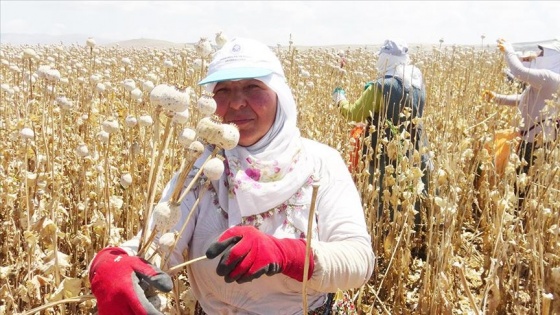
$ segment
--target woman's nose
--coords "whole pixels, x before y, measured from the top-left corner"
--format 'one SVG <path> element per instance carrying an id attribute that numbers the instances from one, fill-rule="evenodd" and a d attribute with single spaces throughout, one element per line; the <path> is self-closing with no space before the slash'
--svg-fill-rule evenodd
<path id="1" fill-rule="evenodd" d="M 237 110 L 243 107 L 247 104 L 246 99 L 243 93 L 243 91 L 239 90 L 232 92 L 229 102 L 229 107 L 233 109 Z"/>

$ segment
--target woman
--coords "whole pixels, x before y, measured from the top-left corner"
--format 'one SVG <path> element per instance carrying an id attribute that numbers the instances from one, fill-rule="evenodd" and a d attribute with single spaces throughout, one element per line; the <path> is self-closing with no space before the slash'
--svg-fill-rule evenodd
<path id="1" fill-rule="evenodd" d="M 378 161 L 376 156 L 378 149 L 378 139 L 386 138 L 390 141 L 400 136 L 404 130 L 408 131 L 415 150 L 421 153 L 421 163 L 420 167 L 423 172 L 422 182 L 424 192 L 428 191 L 429 177 L 432 167 L 429 155 L 424 149 L 429 145 L 421 122 L 418 118 L 423 116 L 426 94 L 421 71 L 415 66 L 410 63 L 410 57 L 408 53 L 408 46 L 403 40 L 386 40 L 379 51 L 376 66 L 379 76 L 376 80 L 367 83 L 359 99 L 352 103 L 347 100 L 343 89 L 337 88 L 333 94 L 333 99 L 339 107 L 340 112 L 350 121 L 367 121 L 366 132 L 370 130 L 369 126 L 373 124 L 383 134 L 375 133 L 371 135 L 371 147 L 374 153 L 369 165 L 370 178 L 372 181 L 376 165 L 380 171 L 379 185 L 381 194 L 383 192 L 385 169 L 388 165 L 396 165 L 397 161 L 389 157 L 386 144 L 381 149 L 381 154 Z M 416 201 L 415 206 L 417 213 L 415 220 L 417 227 L 421 222 L 420 201 Z M 383 202 L 380 202 L 377 208 L 380 216 L 383 211 Z M 367 146 L 364 146 L 363 154 L 367 154 Z M 411 157 L 413 149 L 406 154 Z M 409 114 L 404 113 L 409 110 Z"/>
<path id="2" fill-rule="evenodd" d="M 539 45 L 540 53 L 524 65 L 509 42 L 499 38 L 498 43 L 498 49 L 503 53 L 510 72 L 515 78 L 525 83 L 526 87 L 521 94 L 514 94 L 508 95 L 498 94 L 492 91 L 484 91 L 484 96 L 487 101 L 492 101 L 500 105 L 517 106 L 523 123 L 518 128 L 521 135 L 521 141 L 518 147 L 518 155 L 528 163 L 518 169 L 518 173 L 528 173 L 534 159 L 533 153 L 538 147 L 538 143 L 549 143 L 556 139 L 560 122 L 557 107 L 550 107 L 545 111 L 546 102 L 553 99 L 553 95 L 559 92 L 560 84 L 560 47 L 553 45 Z M 518 192 L 521 205 L 527 191 Z"/>
<path id="3" fill-rule="evenodd" d="M 319 184 L 316 202 L 308 273 L 307 292 L 309 309 L 318 314 L 329 307 L 327 299 L 329 293 L 359 287 L 368 281 L 374 269 L 374 256 L 359 196 L 344 162 L 337 151 L 323 144 L 301 137 L 297 124 L 296 105 L 279 60 L 268 46 L 250 39 L 237 38 L 225 44 L 215 55 L 209 66 L 208 76 L 199 83 L 213 93 L 217 106 L 216 114 L 225 122 L 237 125 L 240 135 L 238 147 L 223 152 L 226 170 L 220 179 L 212 182 L 212 191 L 203 195 L 198 207 L 191 209 L 199 190 L 193 189 L 181 204 L 182 220 L 195 211 L 174 251 L 171 263 L 175 264 L 205 255 L 210 259 L 199 261 L 188 266 L 188 279 L 196 299 L 206 314 L 302 314 L 302 284 L 304 272 L 307 227 L 314 181 Z M 169 275 L 133 256 L 138 246 L 138 237 L 116 248 L 103 249 L 94 259 L 90 272 L 92 290 L 97 299 L 100 314 L 156 314 L 141 292 L 134 291 L 134 281 L 129 281 L 135 266 L 148 271 L 146 278 L 159 289 L 170 290 Z M 175 178 L 164 189 L 162 200 L 169 199 Z M 199 166 L 211 152 L 210 146 L 194 166 Z M 123 270 L 114 266 L 125 260 L 131 266 Z M 128 291 L 127 298 L 115 298 Z M 179 230 L 183 222 L 179 222 L 174 229 Z"/>

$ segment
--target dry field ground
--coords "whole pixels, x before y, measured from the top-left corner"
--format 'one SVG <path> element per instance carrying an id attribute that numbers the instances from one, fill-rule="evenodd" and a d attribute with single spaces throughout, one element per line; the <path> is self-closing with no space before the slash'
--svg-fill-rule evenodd
<path id="1" fill-rule="evenodd" d="M 133 48 L 84 46 L 0 46 L 0 139 L 0 314 L 93 314 L 95 303 L 90 291 L 87 268 L 95 253 L 109 244 L 118 244 L 136 234 L 144 221 L 143 214 L 152 194 L 156 201 L 166 181 L 180 168 L 183 149 L 177 139 L 184 127 L 194 127 L 200 116 L 194 108 L 202 92 L 196 84 L 203 73 L 201 57 L 195 48 Z M 480 96 L 483 89 L 511 92 L 519 91 L 519 84 L 504 79 L 502 55 L 492 49 L 435 45 L 424 49 L 412 49 L 412 60 L 423 72 L 427 89 L 427 103 L 423 120 L 434 165 L 428 196 L 424 199 L 418 192 L 419 175 L 415 160 L 403 157 L 397 168 L 389 172 L 388 185 L 392 190 L 380 192 L 366 182 L 369 175 L 361 166 L 353 174 L 362 198 L 377 260 L 376 272 L 364 287 L 343 293 L 355 305 L 356 311 L 340 309 L 340 314 L 560 314 L 560 182 L 559 169 L 560 151 L 555 142 L 549 149 L 540 151 L 533 172 L 516 176 L 515 169 L 522 161 L 512 153 L 502 176 L 496 173 L 491 153 L 485 148 L 494 138 L 495 131 L 512 127 L 518 118 L 515 110 L 484 102 Z M 348 137 L 352 124 L 345 121 L 332 103 L 330 94 L 336 86 L 344 87 L 350 100 L 357 99 L 365 83 L 376 76 L 372 50 L 361 47 L 346 48 L 347 65 L 341 70 L 337 64 L 338 47 L 300 49 L 290 46 L 277 50 L 299 106 L 299 125 L 304 136 L 329 144 L 347 158 L 351 147 Z M 192 89 L 192 111 L 187 123 L 170 122 L 170 142 L 165 148 L 162 135 L 170 118 L 159 114 L 148 99 L 151 87 L 164 83 Z M 159 297 L 167 314 L 187 313 L 192 302 L 188 295 L 188 279 L 183 271 L 173 277 L 181 291 Z M 413 202 L 422 198 L 425 232 L 417 236 L 413 228 Z M 401 207 L 392 219 L 387 212 L 377 218 L 374 205 L 379 199 Z M 528 187 L 529 195 L 522 208 L 516 211 L 515 185 Z M 394 147 L 399 156 L 410 141 L 404 135 L 393 143 L 383 143 Z M 410 253 L 422 241 L 427 255 L 422 261 Z M 158 156 L 163 156 L 160 175 L 150 184 Z"/>

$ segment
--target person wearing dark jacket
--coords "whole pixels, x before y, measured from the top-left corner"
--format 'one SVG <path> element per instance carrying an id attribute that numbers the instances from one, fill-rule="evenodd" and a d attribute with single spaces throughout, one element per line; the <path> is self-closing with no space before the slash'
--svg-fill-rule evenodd
<path id="1" fill-rule="evenodd" d="M 376 165 L 380 170 L 379 183 L 380 194 L 383 195 L 384 187 L 384 180 L 387 166 L 392 165 L 396 168 L 397 158 L 391 153 L 388 145 L 379 143 L 381 139 L 387 139 L 389 143 L 401 136 L 407 130 L 414 147 L 406 151 L 406 155 L 413 164 L 414 162 L 414 152 L 418 152 L 420 159 L 419 164 L 423 173 L 421 182 L 423 195 L 427 192 L 429 184 L 429 178 L 432 167 L 428 149 L 429 144 L 421 122 L 426 101 L 426 93 L 421 70 L 411 64 L 407 44 L 399 40 L 386 40 L 379 51 L 376 66 L 379 75 L 377 79 L 367 83 L 359 99 L 352 103 L 347 100 L 344 89 L 336 88 L 332 96 L 340 111 L 348 121 L 367 122 L 366 137 L 370 129 L 375 130 L 371 135 L 371 147 L 374 153 L 369 165 L 370 180 L 373 184 L 374 172 Z M 421 222 L 420 212 L 421 203 L 418 199 L 415 203 L 416 216 L 415 221 L 417 227 Z M 378 206 L 378 214 L 381 215 L 383 211 L 383 201 L 381 197 Z M 364 146 L 363 155 L 367 154 L 367 146 Z M 376 128 L 369 128 L 372 124 Z M 377 159 L 377 152 L 381 153 Z"/>

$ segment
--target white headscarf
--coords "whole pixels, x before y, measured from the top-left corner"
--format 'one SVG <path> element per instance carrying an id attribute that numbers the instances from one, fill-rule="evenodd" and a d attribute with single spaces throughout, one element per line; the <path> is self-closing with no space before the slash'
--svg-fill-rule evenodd
<path id="1" fill-rule="evenodd" d="M 423 80 L 421 71 L 415 66 L 410 64 L 410 59 L 408 54 L 398 56 L 382 52 L 379 53 L 376 65 L 377 70 L 385 75 L 394 76 L 400 78 L 403 82 L 404 89 L 409 89 L 413 86 L 417 88 L 422 88 Z"/>
<path id="2" fill-rule="evenodd" d="M 547 69 L 559 74 L 560 74 L 560 44 L 549 44 L 547 45 L 543 44 L 538 46 L 542 51 L 542 56 L 538 56 L 536 53 L 532 53 L 533 56 L 530 61 L 525 61 L 521 63 L 526 67 L 533 69 Z"/>
<path id="3" fill-rule="evenodd" d="M 272 73 L 263 77 L 255 77 L 274 91 L 277 96 L 277 109 L 275 121 L 268 132 L 256 143 L 248 147 L 238 146 L 224 152 L 226 159 L 226 170 L 220 179 L 212 183 L 217 193 L 218 201 L 221 208 L 228 213 L 229 226 L 240 224 L 242 218 L 266 212 L 280 205 L 292 197 L 308 180 L 313 172 L 313 165 L 303 150 L 302 140 L 297 125 L 297 112 L 294 98 L 285 78 L 283 71 L 277 69 Z M 211 149 L 207 148 L 205 154 L 194 164 L 199 167 L 209 154 Z M 274 64 L 279 63 L 275 56 Z"/>
<path id="4" fill-rule="evenodd" d="M 535 67 L 539 69 L 548 69 L 556 73 L 560 74 L 560 47 L 556 46 L 545 46 L 541 46 L 543 51 L 543 55 L 535 58 Z"/>

